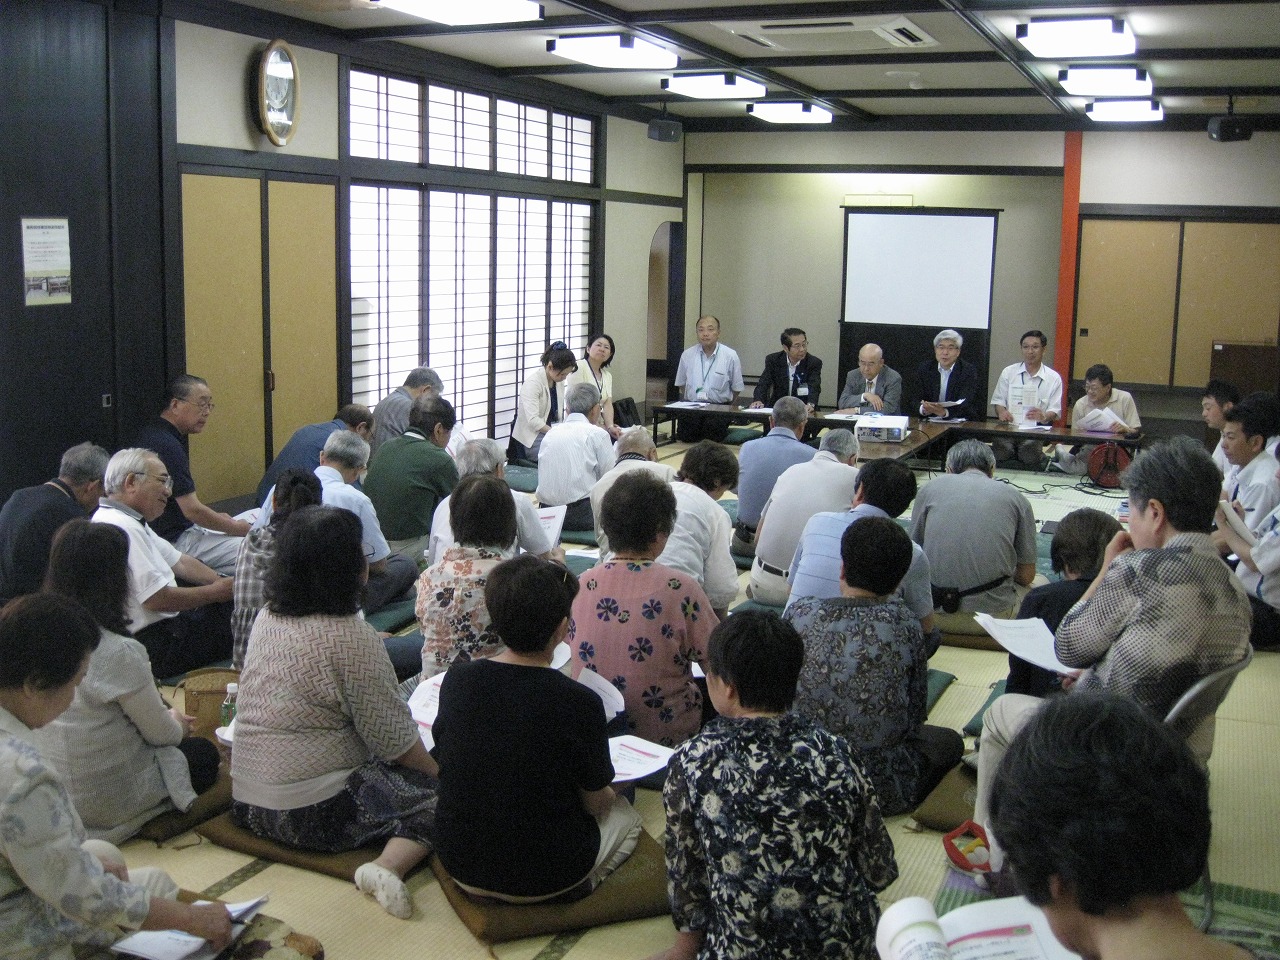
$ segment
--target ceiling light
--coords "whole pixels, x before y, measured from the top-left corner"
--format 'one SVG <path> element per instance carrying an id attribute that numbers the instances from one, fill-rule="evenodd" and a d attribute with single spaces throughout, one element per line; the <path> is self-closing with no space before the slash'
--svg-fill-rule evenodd
<path id="1" fill-rule="evenodd" d="M 532 0 L 376 0 L 379 8 L 390 8 L 423 19 L 453 26 L 505 23 L 539 20 L 543 17 L 542 7 Z"/>
<path id="2" fill-rule="evenodd" d="M 662 89 L 684 96 L 702 99 L 754 99 L 764 96 L 767 91 L 766 86 L 753 80 L 738 77 L 731 73 L 715 73 L 713 74 L 687 74 L 661 80 Z"/>
<path id="3" fill-rule="evenodd" d="M 1119 18 L 1080 18 L 1057 20 L 1033 20 L 1026 24 L 1017 24 L 1015 36 L 1019 43 L 1037 58 L 1047 58 L 1109 56 L 1124 56 L 1133 54 L 1136 49 L 1136 40 L 1127 23 Z"/>
<path id="4" fill-rule="evenodd" d="M 1163 108 L 1159 101 L 1153 100 L 1098 100 L 1085 106 L 1086 116 L 1095 121 L 1112 122 L 1152 122 L 1164 120 Z"/>
<path id="5" fill-rule="evenodd" d="M 747 105 L 747 113 L 771 123 L 831 123 L 833 114 L 828 109 L 807 103 L 795 102 L 761 102 Z"/>
<path id="6" fill-rule="evenodd" d="M 669 50 L 640 38 L 629 35 L 611 34 L 566 36 L 547 41 L 547 51 L 555 55 L 589 65 L 609 69 L 652 70 L 672 70 L 678 65 L 678 56 Z"/>
<path id="7" fill-rule="evenodd" d="M 1147 70 L 1134 67 L 1073 67 L 1059 71 L 1058 82 L 1067 93 L 1078 96 L 1117 97 L 1151 97 L 1153 85 Z"/>

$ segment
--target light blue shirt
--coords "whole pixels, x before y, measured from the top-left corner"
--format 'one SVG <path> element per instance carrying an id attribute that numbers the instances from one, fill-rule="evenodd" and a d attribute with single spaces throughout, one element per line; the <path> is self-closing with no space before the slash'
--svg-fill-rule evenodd
<path id="1" fill-rule="evenodd" d="M 867 517 L 889 517 L 886 512 L 877 507 L 864 503 L 848 511 L 816 513 L 806 524 L 791 564 L 788 579 L 791 586 L 787 608 L 801 597 L 834 598 L 840 596 L 841 540 L 844 532 L 855 520 Z M 919 545 L 912 543 L 912 564 L 893 595 L 902 598 L 915 617 L 922 620 L 934 611 L 928 561 Z"/>
<path id="2" fill-rule="evenodd" d="M 322 486 L 322 503 L 327 506 L 342 508 L 351 511 L 360 519 L 362 527 L 362 543 L 365 557 L 369 563 L 375 563 L 387 557 L 391 552 L 388 544 L 381 532 L 375 508 L 366 494 L 343 481 L 341 474 L 333 467 L 319 466 L 314 471 Z M 269 522 L 274 500 L 274 486 L 267 496 L 254 527 L 260 527 Z"/>

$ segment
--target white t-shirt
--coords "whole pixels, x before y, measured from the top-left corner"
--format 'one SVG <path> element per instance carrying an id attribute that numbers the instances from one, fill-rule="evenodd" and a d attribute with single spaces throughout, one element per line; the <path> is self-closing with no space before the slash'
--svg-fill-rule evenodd
<path id="1" fill-rule="evenodd" d="M 136 632 L 161 620 L 175 616 L 174 612 L 149 611 L 143 604 L 163 588 L 177 586 L 177 581 L 172 569 L 182 557 L 182 553 L 147 526 L 136 512 L 125 506 L 103 498 L 91 521 L 117 526 L 125 532 L 129 539 L 128 565 L 130 590 L 127 614 L 131 621 L 131 629 Z"/>

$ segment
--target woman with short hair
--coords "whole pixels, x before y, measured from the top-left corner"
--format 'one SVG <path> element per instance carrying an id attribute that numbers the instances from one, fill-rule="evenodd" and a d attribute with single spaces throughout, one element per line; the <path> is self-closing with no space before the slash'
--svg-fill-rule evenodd
<path id="1" fill-rule="evenodd" d="M 128 604 L 128 538 L 120 528 L 77 518 L 63 526 L 54 539 L 44 590 L 78 601 L 95 619 L 101 636 L 70 707 L 36 734 L 36 743 L 61 776 L 89 834 L 116 843 L 124 842 L 155 816 L 174 809 L 185 811 L 216 782 L 219 764 L 218 749 L 207 739 L 191 736 L 193 718 L 165 705 L 156 688 L 146 647 L 131 637 L 125 612 Z"/>
<path id="2" fill-rule="evenodd" d="M 369 570 L 363 553 L 360 519 L 345 509 L 309 505 L 296 511 L 283 526 L 267 581 L 267 606 L 256 618 L 240 683 L 232 764 L 234 820 L 239 826 L 284 845 L 328 853 L 349 851 L 383 841 L 382 855 L 356 870 L 355 885 L 399 919 L 412 916 L 412 902 L 402 878 L 430 853 L 436 801 L 436 765 L 427 753 L 407 705 L 400 697 L 395 673 L 379 634 L 359 616 L 360 595 Z"/>
<path id="3" fill-rule="evenodd" d="M 193 905 L 176 902 L 178 886 L 162 871 L 146 868 L 129 871 L 119 850 L 104 841 L 90 840 L 62 781 L 33 744 L 32 733 L 53 721 L 73 702 L 76 686 L 90 669 L 90 656 L 102 636 L 100 626 L 80 604 L 56 593 L 41 593 L 16 599 L 0 610 L 0 824 L 0 930 L 4 931 L 3 953 L 7 960 L 71 960 L 91 948 L 107 947 L 132 930 L 179 930 L 208 939 L 218 951 L 231 941 L 231 919 L 222 904 Z"/>
<path id="4" fill-rule="evenodd" d="M 575 676 L 590 668 L 611 682 L 624 696 L 630 730 L 644 739 L 670 746 L 681 744 L 700 729 L 703 697 L 692 676 L 692 663 L 704 660 L 707 638 L 719 621 L 705 592 L 693 576 L 656 562 L 676 522 L 676 499 L 670 485 L 647 471 L 629 471 L 618 478 L 602 500 L 601 523 L 615 555 L 580 576 L 581 589 L 574 602 L 568 641 L 576 656 Z"/>
<path id="5" fill-rule="evenodd" d="M 609 334 L 602 333 L 591 341 L 583 354 L 583 362 L 578 364 L 577 368 L 567 381 L 568 387 L 580 382 L 593 384 L 599 390 L 601 407 L 601 426 L 609 432 L 612 439 L 616 440 L 621 436 L 622 428 L 615 423 L 612 390 L 612 374 L 608 369 L 616 351 L 614 340 Z"/>
<path id="6" fill-rule="evenodd" d="M 577 367 L 576 357 L 563 341 L 556 341 L 544 352 L 539 361 L 541 368 L 529 374 L 521 385 L 515 419 L 512 429 L 512 454 L 517 458 L 537 462 L 542 440 L 553 424 L 563 419 L 566 414 L 564 383 Z"/>
<path id="7" fill-rule="evenodd" d="M 423 637 L 421 676 L 425 679 L 448 669 L 455 661 L 485 658 L 501 649 L 501 641 L 489 632 L 489 618 L 484 599 L 485 581 L 494 568 L 507 557 L 516 536 L 517 525 L 514 501 L 507 483 L 492 474 L 475 474 L 463 477 L 450 496 L 450 519 L 455 543 L 444 551 L 440 561 L 422 572 L 417 589 L 416 611 Z"/>

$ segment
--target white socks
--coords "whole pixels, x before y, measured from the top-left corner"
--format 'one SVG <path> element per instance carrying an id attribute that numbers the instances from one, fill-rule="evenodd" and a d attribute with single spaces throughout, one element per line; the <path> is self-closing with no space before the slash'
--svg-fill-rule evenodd
<path id="1" fill-rule="evenodd" d="M 354 879 L 356 887 L 364 893 L 373 896 L 382 907 L 392 916 L 402 919 L 411 918 L 413 911 L 412 902 L 404 882 L 391 871 L 373 862 L 363 864 L 357 869 Z"/>

